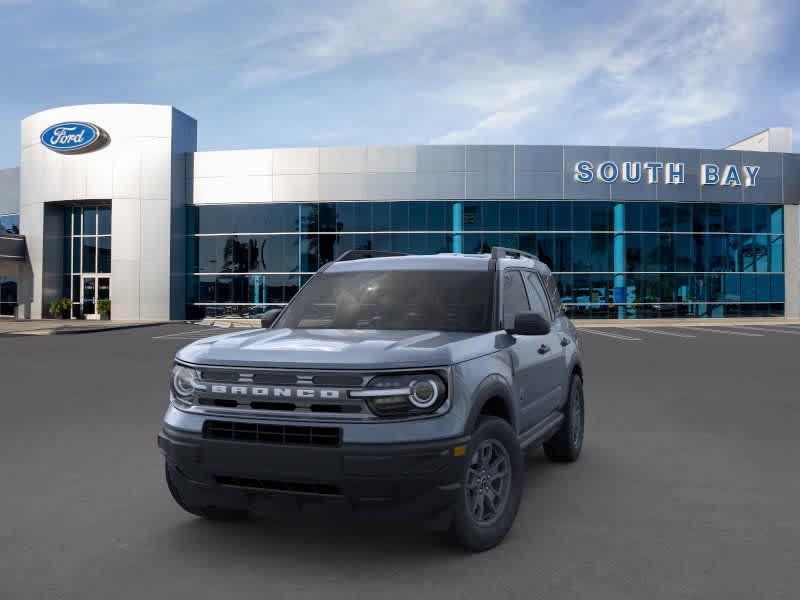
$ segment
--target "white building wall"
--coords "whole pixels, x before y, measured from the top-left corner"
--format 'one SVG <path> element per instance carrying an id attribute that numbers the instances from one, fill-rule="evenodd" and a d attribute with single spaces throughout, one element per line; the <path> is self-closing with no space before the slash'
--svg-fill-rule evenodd
<path id="1" fill-rule="evenodd" d="M 792 153 L 792 129 L 788 127 L 778 127 L 776 128 L 769 128 L 742 140 L 726 148 L 726 149 L 731 150 Z"/>
<path id="2" fill-rule="evenodd" d="M 198 152 L 194 154 L 194 175 L 190 182 L 194 204 L 341 201 L 373 200 L 464 199 L 474 178 L 481 175 L 482 168 L 469 168 L 467 162 L 468 146 L 392 146 L 388 147 L 336 148 L 301 148 L 220 152 Z"/>
<path id="3" fill-rule="evenodd" d="M 57 250 L 45 234 L 45 207 L 76 201 L 111 200 L 112 210 L 111 292 L 112 318 L 122 320 L 181 318 L 182 314 L 174 312 L 179 303 L 170 300 L 180 294 L 183 307 L 183 286 L 177 289 L 171 275 L 173 225 L 182 229 L 184 218 L 173 219 L 173 161 L 183 161 L 179 153 L 195 150 L 196 128 L 194 120 L 169 106 L 114 104 L 62 107 L 41 112 L 22 120 L 22 152 L 20 174 L 20 227 L 26 232 L 29 257 L 33 273 L 30 288 L 23 296 L 30 318 L 40 318 L 56 291 Z M 96 124 L 110 134 L 110 144 L 95 152 L 71 156 L 57 153 L 43 146 L 39 139 L 41 132 L 51 125 L 67 121 L 83 121 Z M 179 135 L 179 143 L 172 144 L 176 131 Z M 182 194 L 176 201 L 182 204 L 186 201 Z"/>

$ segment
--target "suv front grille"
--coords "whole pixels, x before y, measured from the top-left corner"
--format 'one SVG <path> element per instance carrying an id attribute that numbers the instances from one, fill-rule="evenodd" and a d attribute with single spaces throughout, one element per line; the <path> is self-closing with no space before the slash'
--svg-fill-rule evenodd
<path id="1" fill-rule="evenodd" d="M 212 439 L 284 445 L 295 445 L 335 447 L 341 445 L 341 428 L 335 427 L 318 427 L 272 424 L 263 424 L 208 420 L 203 427 L 203 438 Z"/>
<path id="2" fill-rule="evenodd" d="M 288 371 L 221 367 L 202 367 L 201 378 L 204 387 L 198 394 L 196 404 L 202 407 L 229 409 L 240 411 L 282 413 L 298 416 L 323 413 L 332 418 L 370 418 L 371 413 L 363 401 L 349 396 L 350 390 L 363 388 L 372 375 L 366 373 L 338 372 L 321 372 L 309 370 Z"/>

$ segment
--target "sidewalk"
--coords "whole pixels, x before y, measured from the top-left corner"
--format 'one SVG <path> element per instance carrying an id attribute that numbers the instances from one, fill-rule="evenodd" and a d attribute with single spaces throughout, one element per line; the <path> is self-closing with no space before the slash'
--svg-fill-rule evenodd
<path id="1" fill-rule="evenodd" d="M 161 325 L 171 321 L 104 321 L 70 320 L 51 319 L 33 320 L 0 319 L 0 335 L 46 335 L 79 334 Z"/>

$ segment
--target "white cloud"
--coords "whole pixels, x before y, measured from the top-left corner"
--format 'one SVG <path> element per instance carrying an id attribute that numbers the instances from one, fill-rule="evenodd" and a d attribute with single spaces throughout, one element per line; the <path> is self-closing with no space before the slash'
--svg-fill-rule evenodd
<path id="1" fill-rule="evenodd" d="M 749 75 L 772 46 L 776 17 L 762 0 L 738 0 L 735 4 L 721 0 L 675 0 L 657 5 L 645 1 L 635 10 L 622 11 L 608 22 L 572 24 L 569 34 L 553 39 L 544 28 L 509 33 L 512 49 L 485 49 L 477 69 L 470 69 L 469 61 L 462 61 L 445 84 L 445 92 L 435 91 L 446 102 L 481 112 L 476 124 L 458 128 L 433 139 L 484 140 L 507 132 L 506 126 L 493 127 L 485 115 L 521 113 L 536 106 L 539 110 L 530 126 L 562 121 L 567 128 L 574 117 L 585 119 L 585 110 L 600 116 L 591 122 L 594 129 L 606 131 L 610 137 L 623 137 L 625 131 L 644 125 L 649 129 L 688 128 L 730 116 L 749 92 Z"/>
<path id="2" fill-rule="evenodd" d="M 663 7 L 664 17 L 678 15 L 652 34 L 617 50 L 612 57 L 612 65 L 606 69 L 612 88 L 620 95 L 628 96 L 605 111 L 605 117 L 612 119 L 650 118 L 660 128 L 689 127 L 727 117 L 740 106 L 743 97 L 748 93 L 748 72 L 763 57 L 772 43 L 771 35 L 775 24 L 773 13 L 759 0 L 739 0 L 734 8 L 730 3 L 719 0 L 700 3 L 677 0 Z"/>
<path id="3" fill-rule="evenodd" d="M 468 129 L 452 131 L 429 142 L 433 144 L 455 144 L 486 141 L 480 138 L 485 134 L 492 134 L 512 131 L 516 126 L 525 121 L 537 111 L 534 107 L 527 107 L 518 110 L 504 111 L 498 111 L 481 120 L 474 126 Z"/>
<path id="4" fill-rule="evenodd" d="M 405 0 L 401 2 L 358 2 L 349 6 L 321 5 L 307 15 L 290 14 L 287 18 L 271 24 L 265 30 L 247 41 L 245 45 L 252 56 L 239 74 L 239 80 L 246 88 L 324 72 L 354 61 L 396 53 L 402 62 L 404 53 L 410 53 L 406 60 L 414 60 L 411 55 L 423 55 L 442 46 L 442 35 L 459 34 L 450 42 L 465 43 L 464 34 L 478 25 L 490 22 L 502 22 L 512 14 L 518 4 L 516 0 Z"/>

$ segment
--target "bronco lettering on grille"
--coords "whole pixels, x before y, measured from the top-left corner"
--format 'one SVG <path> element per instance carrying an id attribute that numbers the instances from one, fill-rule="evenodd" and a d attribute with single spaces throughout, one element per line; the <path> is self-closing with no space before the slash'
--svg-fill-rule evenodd
<path id="1" fill-rule="evenodd" d="M 227 395 L 250 396 L 262 398 L 287 399 L 318 399 L 335 400 L 341 398 L 341 390 L 306 387 L 292 387 L 258 386 L 211 384 L 210 391 L 214 394 Z"/>

